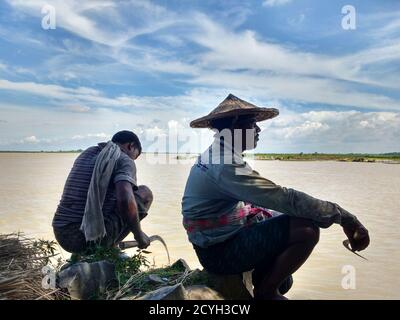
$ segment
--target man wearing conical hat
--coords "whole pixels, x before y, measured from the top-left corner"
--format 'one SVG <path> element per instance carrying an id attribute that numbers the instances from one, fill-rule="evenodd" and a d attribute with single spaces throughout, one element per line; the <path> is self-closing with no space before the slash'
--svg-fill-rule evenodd
<path id="1" fill-rule="evenodd" d="M 336 223 L 341 225 L 351 245 L 352 250 L 359 251 L 365 249 L 369 244 L 369 236 L 367 230 L 356 217 L 335 203 L 317 199 L 297 190 L 283 187 L 261 176 L 244 161 L 242 152 L 256 147 L 260 130 L 256 122 L 275 118 L 280 112 L 274 108 L 260 108 L 230 94 L 223 102 L 208 115 L 192 121 L 190 125 L 194 128 L 210 128 L 216 132 L 214 142 L 197 160 L 190 172 L 182 201 L 183 224 L 201 264 L 207 271 L 217 274 L 239 274 L 253 269 L 254 299 L 286 299 L 283 295 L 291 285 L 291 275 L 306 261 L 319 239 L 319 227 L 326 228 Z"/>

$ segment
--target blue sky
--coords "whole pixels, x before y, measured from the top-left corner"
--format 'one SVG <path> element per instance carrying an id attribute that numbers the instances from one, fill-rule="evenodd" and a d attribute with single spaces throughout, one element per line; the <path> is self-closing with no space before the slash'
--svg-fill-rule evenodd
<path id="1" fill-rule="evenodd" d="M 257 152 L 383 152 L 400 151 L 400 4 L 397 0 L 366 1 L 267 0 L 251 1 L 166 0 L 162 1 L 60 1 L 7 0 L 0 3 L 0 150 L 51 150 L 84 148 L 109 137 L 118 130 L 129 129 L 139 133 L 145 148 L 151 148 L 154 137 L 168 137 L 172 129 L 184 131 L 192 119 L 206 114 L 231 93 L 260 106 L 272 106 L 280 109 L 280 116 L 271 121 L 261 122 L 262 132 Z M 351 4 L 356 10 L 356 30 L 342 29 L 342 8 Z M 56 29 L 43 30 L 41 9 L 47 4 L 53 6 L 56 14 Z M 204 129 L 204 135 L 210 139 L 211 134 Z"/>

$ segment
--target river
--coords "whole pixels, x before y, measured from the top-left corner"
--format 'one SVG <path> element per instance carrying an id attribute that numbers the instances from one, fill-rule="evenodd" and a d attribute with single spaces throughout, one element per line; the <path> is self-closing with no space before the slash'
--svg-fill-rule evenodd
<path id="1" fill-rule="evenodd" d="M 310 258 L 294 276 L 294 286 L 287 296 L 293 299 L 400 299 L 400 238 L 398 230 L 400 209 L 400 165 L 377 163 L 354 163 L 327 161 L 252 161 L 251 164 L 260 174 L 281 185 L 303 191 L 319 198 L 336 202 L 357 216 L 371 232 L 371 246 L 362 253 L 369 261 L 363 260 L 346 250 L 341 243 L 345 238 L 340 227 L 336 225 L 321 231 L 321 239 Z M 53 240 L 51 221 L 60 198 L 65 180 L 77 154 L 48 153 L 2 153 L 0 157 L 0 233 L 22 231 L 29 236 Z M 187 176 L 191 165 L 190 160 L 185 163 L 171 163 L 167 164 L 153 163 L 144 155 L 136 161 L 139 184 L 146 184 L 154 191 L 155 199 L 149 215 L 142 223 L 142 228 L 148 235 L 159 234 L 165 239 L 169 248 L 172 261 L 178 258 L 184 258 L 193 269 L 200 266 L 181 224 L 180 202 Z M 147 255 L 150 262 L 160 266 L 168 263 L 162 244 L 154 243 L 147 249 L 153 253 Z M 134 248 L 127 252 L 135 253 Z M 64 257 L 69 257 L 64 251 Z"/>

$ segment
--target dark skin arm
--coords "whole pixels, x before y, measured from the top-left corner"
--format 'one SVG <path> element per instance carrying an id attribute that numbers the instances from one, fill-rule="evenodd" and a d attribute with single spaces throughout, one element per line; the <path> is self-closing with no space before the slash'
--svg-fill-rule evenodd
<path id="1" fill-rule="evenodd" d="M 141 249 L 147 248 L 150 243 L 148 236 L 141 230 L 140 221 L 137 207 L 131 184 L 126 181 L 118 181 L 115 186 L 118 212 L 119 212 L 130 228 L 131 231 L 134 235 L 135 240 L 138 242 L 138 247 Z"/>
<path id="2" fill-rule="evenodd" d="M 344 217 L 341 219 L 344 224 L 342 224 L 343 230 L 349 240 L 351 248 L 355 251 L 361 251 L 365 249 L 369 246 L 370 240 L 369 234 L 367 229 L 354 217 L 349 213 L 343 209 L 344 213 Z M 241 116 L 234 124 L 233 122 L 230 129 L 236 128 L 239 129 L 243 129 L 242 134 L 242 146 L 246 146 L 247 142 L 246 135 L 246 129 L 255 129 L 254 134 L 254 146 L 250 146 L 250 149 L 256 147 L 258 139 L 258 134 L 261 130 L 257 125 L 254 117 L 245 117 Z"/>

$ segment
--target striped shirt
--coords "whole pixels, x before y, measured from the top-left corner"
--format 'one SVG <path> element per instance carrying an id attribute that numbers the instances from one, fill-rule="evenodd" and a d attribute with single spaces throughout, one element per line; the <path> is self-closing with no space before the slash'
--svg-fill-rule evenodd
<path id="1" fill-rule="evenodd" d="M 61 199 L 53 219 L 52 227 L 62 227 L 71 223 L 81 223 L 84 213 L 88 191 L 95 163 L 98 155 L 106 143 L 101 143 L 96 146 L 90 147 L 81 153 L 75 161 L 66 181 Z M 105 198 L 103 206 L 103 215 L 105 220 L 109 220 L 112 215 L 116 215 L 116 206 L 115 183 L 119 181 L 126 181 L 130 182 L 135 190 L 137 189 L 136 174 L 136 169 L 134 161 L 127 155 L 123 152 L 115 165 L 110 183 Z"/>

